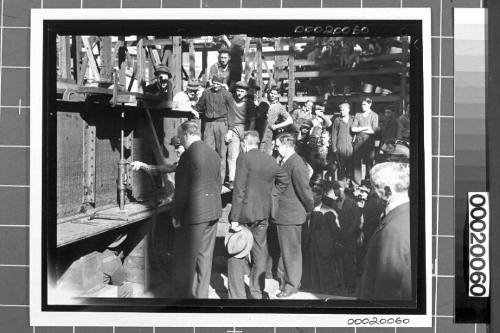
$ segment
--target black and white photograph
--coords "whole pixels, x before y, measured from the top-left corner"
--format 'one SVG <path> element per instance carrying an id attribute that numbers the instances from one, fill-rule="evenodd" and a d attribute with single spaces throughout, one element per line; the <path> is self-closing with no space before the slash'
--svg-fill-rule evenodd
<path id="1" fill-rule="evenodd" d="M 39 86 L 40 122 L 33 125 L 40 138 L 39 166 L 32 161 L 35 185 L 39 179 L 38 222 L 31 255 L 40 263 L 39 281 L 30 281 L 38 290 L 42 311 L 84 311 L 287 313 L 291 310 L 318 314 L 403 315 L 413 319 L 430 312 L 430 167 L 429 52 L 428 17 L 421 12 L 398 19 L 369 17 L 374 11 L 353 10 L 353 14 L 329 20 L 324 12 L 318 20 L 310 10 L 302 21 L 296 11 L 283 20 L 245 16 L 242 12 L 214 17 L 176 16 L 139 13 L 140 21 L 132 19 L 130 10 L 122 21 L 99 14 L 94 20 L 47 11 L 40 71 Z"/>

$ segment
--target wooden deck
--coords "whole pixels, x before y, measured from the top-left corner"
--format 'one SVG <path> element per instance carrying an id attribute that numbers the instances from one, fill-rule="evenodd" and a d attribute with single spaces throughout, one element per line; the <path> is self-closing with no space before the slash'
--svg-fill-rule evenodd
<path id="1" fill-rule="evenodd" d="M 124 210 L 121 212 L 118 206 L 109 207 L 89 214 L 79 214 L 72 217 L 67 217 L 58 221 L 57 226 L 57 247 L 61 247 L 105 232 L 145 220 L 153 216 L 154 212 L 153 202 L 146 202 L 144 203 L 127 203 Z M 162 213 L 168 211 L 172 206 L 172 200 L 169 198 L 164 198 L 158 204 L 157 213 Z M 229 189 L 223 186 L 222 188 L 221 195 L 229 193 Z"/>

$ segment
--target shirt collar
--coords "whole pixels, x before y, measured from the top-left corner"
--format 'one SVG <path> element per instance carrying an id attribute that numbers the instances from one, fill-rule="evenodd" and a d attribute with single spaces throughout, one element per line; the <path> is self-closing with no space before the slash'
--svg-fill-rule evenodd
<path id="1" fill-rule="evenodd" d="M 409 202 L 409 198 L 407 197 L 405 198 L 404 198 L 395 202 L 390 202 L 386 207 L 385 211 L 386 215 L 388 215 L 390 211 L 391 211 L 400 206 Z"/>
<path id="2" fill-rule="evenodd" d="M 221 70 L 224 71 L 228 71 L 229 69 L 229 63 L 224 67 L 219 63 L 217 63 L 217 67 Z"/>
<path id="3" fill-rule="evenodd" d="M 284 156 L 282 160 L 282 164 L 283 164 L 294 154 L 296 153 L 293 151 L 291 153 L 286 156 Z"/>

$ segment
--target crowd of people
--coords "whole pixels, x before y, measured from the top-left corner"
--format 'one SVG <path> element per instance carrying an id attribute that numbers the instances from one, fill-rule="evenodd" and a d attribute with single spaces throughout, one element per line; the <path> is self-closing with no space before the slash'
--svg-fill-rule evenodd
<path id="1" fill-rule="evenodd" d="M 220 49 L 219 62 L 210 69 L 209 84 L 202 92 L 199 83 L 189 80 L 186 90 L 173 96 L 175 110 L 189 111 L 195 120 L 185 121 L 179 126 L 174 144 L 180 157 L 176 168 L 164 168 L 163 172 L 175 171 L 174 207 L 171 214 L 174 227 L 184 229 L 185 252 L 176 254 L 183 259 L 182 271 L 185 277 L 176 279 L 176 298 L 208 298 L 213 255 L 218 221 L 222 215 L 221 186 L 225 185 L 233 191 L 229 233 L 250 232 L 253 237 L 249 254 L 244 256 L 228 255 L 227 266 L 229 299 L 262 299 L 268 297 L 265 292 L 265 278 L 270 277 L 279 280 L 280 290 L 275 297 L 287 298 L 301 291 L 353 297 L 368 300 L 408 300 L 412 298 L 409 199 L 409 114 L 399 115 L 392 109 L 386 108 L 381 122 L 370 98 L 363 98 L 360 112 L 353 114 L 348 101 L 339 104 L 339 117 L 325 115 L 323 107 L 310 101 L 289 111 L 280 101 L 280 90 L 274 86 L 268 86 L 262 99 L 256 98 L 259 88 L 253 80 L 231 82 L 228 68 L 229 50 Z M 248 296 L 245 290 L 244 277 L 246 265 L 250 265 Z M 133 169 L 156 169 L 141 162 L 132 162 Z M 275 257 L 269 252 L 272 246 L 279 248 L 279 255 Z M 275 238 L 268 237 L 271 228 L 277 233 Z M 157 74 L 169 74 L 161 68 Z"/>

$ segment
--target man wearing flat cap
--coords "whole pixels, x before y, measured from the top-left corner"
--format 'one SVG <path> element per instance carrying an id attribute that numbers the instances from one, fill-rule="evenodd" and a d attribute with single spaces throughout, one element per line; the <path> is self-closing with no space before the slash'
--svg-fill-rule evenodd
<path id="1" fill-rule="evenodd" d="M 199 95 L 200 87 L 198 80 L 189 80 L 187 83 L 186 89 L 177 93 L 173 99 L 173 110 L 180 111 L 190 112 L 195 118 L 199 118 L 199 114 L 194 108 L 199 99 Z"/>
<path id="2" fill-rule="evenodd" d="M 229 186 L 231 189 L 233 184 L 236 170 L 236 163 L 240 150 L 240 145 L 243 135 L 246 130 L 253 130 L 255 126 L 255 105 L 252 100 L 248 98 L 247 93 L 249 87 L 247 83 L 243 81 L 238 81 L 236 84 L 236 91 L 234 95 L 235 107 L 228 115 L 228 126 L 229 128 L 225 138 L 228 143 L 228 167 L 229 171 L 228 174 Z"/>
<path id="3" fill-rule="evenodd" d="M 173 77 L 169 68 L 163 65 L 158 65 L 153 73 L 156 77 L 156 82 L 148 85 L 144 89 L 144 93 L 149 94 L 153 94 L 153 95 L 165 97 L 165 99 L 171 100 L 172 92 L 170 79 Z"/>
<path id="4" fill-rule="evenodd" d="M 196 111 L 203 113 L 203 121 L 205 125 L 203 135 L 203 139 L 205 143 L 217 152 L 220 157 L 221 163 L 221 181 L 224 182 L 226 171 L 226 167 L 227 147 L 225 141 L 225 137 L 228 130 L 228 114 L 234 114 L 235 103 L 233 97 L 230 92 L 223 87 L 223 78 L 218 76 L 212 77 L 212 86 L 204 91 L 195 107 Z"/>

